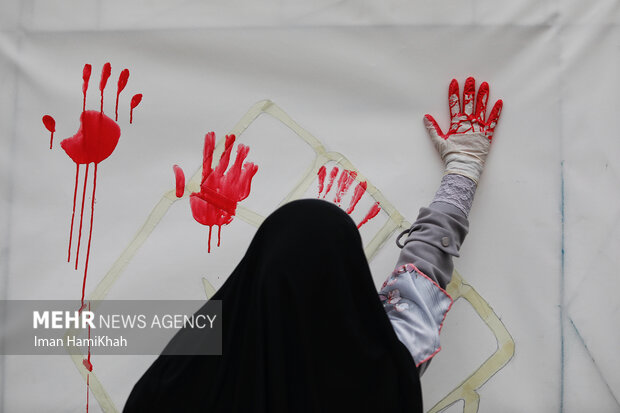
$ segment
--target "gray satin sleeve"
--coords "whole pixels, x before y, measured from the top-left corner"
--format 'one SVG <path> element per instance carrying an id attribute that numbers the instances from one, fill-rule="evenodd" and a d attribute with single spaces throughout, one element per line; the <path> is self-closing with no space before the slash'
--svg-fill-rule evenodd
<path id="1" fill-rule="evenodd" d="M 413 264 L 422 272 L 438 284 L 444 290 L 451 279 L 454 266 L 452 258 L 459 256 L 459 250 L 468 232 L 469 222 L 464 212 L 455 206 L 444 202 L 433 202 L 427 207 L 421 208 L 417 219 L 406 235 L 401 233 L 400 241 L 403 245 L 397 263 L 396 268 L 409 263 Z"/>

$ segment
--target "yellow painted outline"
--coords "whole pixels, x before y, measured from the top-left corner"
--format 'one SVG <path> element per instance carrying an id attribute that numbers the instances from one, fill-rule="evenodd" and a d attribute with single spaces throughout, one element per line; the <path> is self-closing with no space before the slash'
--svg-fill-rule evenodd
<path id="1" fill-rule="evenodd" d="M 497 341 L 497 350 L 477 369 L 465 380 L 429 410 L 429 413 L 435 413 L 447 408 L 460 400 L 464 401 L 463 413 L 474 413 L 478 412 L 480 397 L 477 390 L 510 361 L 514 354 L 515 348 L 514 340 L 500 319 L 487 302 L 477 293 L 473 287 L 465 282 L 460 274 L 455 269 L 451 283 L 447 287 L 447 291 L 452 297 L 454 301 L 463 298 L 469 302 L 476 312 L 493 333 Z"/>
<path id="2" fill-rule="evenodd" d="M 268 114 L 280 121 L 307 143 L 315 152 L 316 158 L 298 183 L 279 205 L 301 198 L 316 178 L 319 168 L 332 160 L 346 169 L 359 172 L 355 180 L 367 182 L 367 193 L 375 199 L 388 216 L 388 220 L 365 246 L 365 254 L 370 262 L 384 243 L 398 230 L 408 229 L 411 225 L 371 182 L 368 178 L 361 174 L 345 156 L 337 152 L 327 152 L 321 142 L 298 124 L 276 104 L 269 100 L 263 100 L 253 105 L 229 133 L 239 137 L 261 114 Z M 431 413 L 448 407 L 459 400 L 465 400 L 464 412 L 469 413 L 478 411 L 479 396 L 476 391 L 509 361 L 514 353 L 514 341 L 504 326 L 488 304 L 471 286 L 465 283 L 456 270 L 448 289 L 454 300 L 463 297 L 469 302 L 494 334 L 498 342 L 498 350 L 492 355 L 460 385 L 452 391 L 432 408 Z M 174 203 L 198 191 L 202 174 L 201 166 L 187 182 L 185 194 L 182 198 L 176 198 L 176 189 L 172 189 L 165 193 L 153 209 L 142 226 L 87 299 L 96 302 L 104 299 L 113 285 L 137 252 Z M 89 373 L 90 390 L 104 412 L 119 412 L 94 372 L 88 372 L 81 362 L 84 356 L 76 347 L 67 350 L 84 381 Z M 236 217 L 256 227 L 260 226 L 265 217 L 239 204 Z M 215 288 L 203 277 L 203 286 L 208 299 L 215 293 Z M 224 139 L 219 139 L 214 151 L 214 159 L 218 159 L 224 148 Z M 69 329 L 65 335 L 73 333 Z M 91 310 L 96 311 L 95 305 Z"/>

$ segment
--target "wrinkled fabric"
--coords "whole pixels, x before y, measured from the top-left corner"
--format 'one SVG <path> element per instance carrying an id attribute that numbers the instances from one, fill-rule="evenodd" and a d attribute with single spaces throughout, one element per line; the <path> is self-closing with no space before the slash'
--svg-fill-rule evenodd
<path id="1" fill-rule="evenodd" d="M 469 223 L 467 218 L 459 208 L 444 202 L 434 202 L 428 207 L 421 208 L 418 217 L 409 230 L 397 262 L 396 269 L 406 264 L 412 264 L 444 289 L 450 281 L 454 267 L 452 257 L 458 257 L 460 248 L 469 230 Z"/>
<path id="2" fill-rule="evenodd" d="M 395 270 L 384 283 L 379 296 L 382 302 L 394 329 L 399 339 L 407 348 L 416 362 L 420 375 L 424 374 L 431 358 L 441 350 L 440 335 L 444 320 L 453 303 L 452 299 L 445 290 L 418 269 L 412 264 L 406 264 Z"/>
<path id="3" fill-rule="evenodd" d="M 294 412 L 391 411 L 422 412 L 420 384 L 414 360 L 395 334 L 376 292 L 357 228 L 345 212 L 328 202 L 317 200 L 301 200 L 284 205 L 266 219 L 255 235 L 243 259 L 212 299 L 222 300 L 223 352 L 222 356 L 160 356 L 135 385 L 125 406 L 124 412 L 163 410 L 167 411 Z M 182 329 L 168 345 L 174 346 L 185 334 Z"/>
<path id="4" fill-rule="evenodd" d="M 409 230 L 402 233 L 397 239 L 397 243 L 402 249 L 398 259 L 396 269 L 383 284 L 379 295 L 397 335 L 411 353 L 416 363 L 420 375 L 424 374 L 432 359 L 441 349 L 439 336 L 446 316 L 452 305 L 452 299 L 445 290 L 452 277 L 454 267 L 452 257 L 459 255 L 459 250 L 468 232 L 469 223 L 465 212 L 452 203 L 436 199 L 426 208 L 421 208 L 418 217 Z M 409 234 L 402 245 L 399 240 L 404 233 Z"/>

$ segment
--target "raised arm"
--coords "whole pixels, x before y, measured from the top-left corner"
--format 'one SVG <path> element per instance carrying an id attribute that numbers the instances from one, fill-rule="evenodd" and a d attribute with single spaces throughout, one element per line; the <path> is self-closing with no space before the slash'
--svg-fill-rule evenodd
<path id="1" fill-rule="evenodd" d="M 440 350 L 439 335 L 444 319 L 452 304 L 452 298 L 444 291 L 452 276 L 453 268 L 452 257 L 457 256 L 461 245 L 468 231 L 468 214 L 472 204 L 478 181 L 488 154 L 493 135 L 503 104 L 501 100 L 497 101 L 486 119 L 486 108 L 490 89 L 486 82 L 482 83 L 475 100 L 475 80 L 470 77 L 465 82 L 462 103 L 459 96 L 459 84 L 453 79 L 449 88 L 449 103 L 451 120 L 448 132 L 444 134 L 432 115 L 425 115 L 424 122 L 430 137 L 438 151 L 444 164 L 444 176 L 433 200 L 427 208 L 421 208 L 417 219 L 410 229 L 401 233 L 397 239 L 397 245 L 402 248 L 395 270 L 381 287 L 380 296 L 398 337 L 410 351 L 421 375 L 425 371 L 432 357 Z"/>

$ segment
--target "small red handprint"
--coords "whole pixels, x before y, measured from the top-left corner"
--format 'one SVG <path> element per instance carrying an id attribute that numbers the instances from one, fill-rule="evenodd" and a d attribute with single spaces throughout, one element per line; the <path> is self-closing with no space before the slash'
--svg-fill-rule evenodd
<path id="1" fill-rule="evenodd" d="M 344 169 L 338 179 L 336 192 L 334 196 L 333 201 L 336 205 L 341 206 L 343 196 L 347 193 L 357 176 L 357 172 Z M 334 166 L 330 172 L 328 182 L 324 194 L 323 191 L 325 184 L 325 179 L 327 175 L 326 167 L 322 165 L 318 172 L 318 176 L 319 192 L 317 197 L 322 197 L 324 200 L 333 186 L 335 179 L 340 171 L 338 167 Z M 367 189 L 367 181 L 361 181 L 355 188 L 353 195 L 346 210 L 346 214 L 351 214 Z M 362 220 L 357 226 L 359 228 L 380 213 L 381 208 L 378 202 L 375 202 Z"/>
<path id="2" fill-rule="evenodd" d="M 216 167 L 212 169 L 213 154 L 215 146 L 215 132 L 209 132 L 205 137 L 203 155 L 203 165 L 200 192 L 195 192 L 190 195 L 190 206 L 194 219 L 201 224 L 209 227 L 208 252 L 210 252 L 212 227 L 218 225 L 218 246 L 220 246 L 221 234 L 221 226 L 229 224 L 233 220 L 238 202 L 247 198 L 251 190 L 251 182 L 259 167 L 251 162 L 244 163 L 249 151 L 249 147 L 241 144 L 237 146 L 237 154 L 234 164 L 227 170 L 233 145 L 235 141 L 235 135 L 226 135 L 225 148 Z M 176 180 L 176 197 L 182 197 L 184 190 L 184 175 L 182 169 L 174 164 L 174 169 Z"/>
<path id="3" fill-rule="evenodd" d="M 118 124 L 103 112 L 103 101 L 104 91 L 111 73 L 111 63 L 105 63 L 102 70 L 99 86 L 101 97 L 99 111 L 93 110 L 86 110 L 86 97 L 92 70 L 91 64 L 85 64 L 82 74 L 83 81 L 82 86 L 83 102 L 78 131 L 71 137 L 64 139 L 61 143 L 61 147 L 76 165 L 76 172 L 67 262 L 71 261 L 71 252 L 80 169 L 80 165 L 86 164 L 85 170 L 76 253 L 75 258 L 75 270 L 78 266 L 83 222 L 84 207 L 86 196 L 86 189 L 90 164 L 94 163 L 93 184 L 91 203 L 91 214 L 89 235 L 84 272 L 81 303 L 84 309 L 84 297 L 92 234 L 96 184 L 98 164 L 110 156 L 116 148 L 121 134 L 121 130 Z M 129 69 L 124 69 L 119 76 L 117 87 L 115 113 L 115 119 L 118 120 L 118 107 L 120 94 L 126 86 L 129 78 Z M 56 129 L 56 123 L 53 117 L 46 115 L 42 118 L 43 123 L 47 130 L 51 132 L 50 149 L 52 149 L 54 133 Z M 131 103 L 131 112 L 142 99 L 141 93 L 133 96 Z"/>

